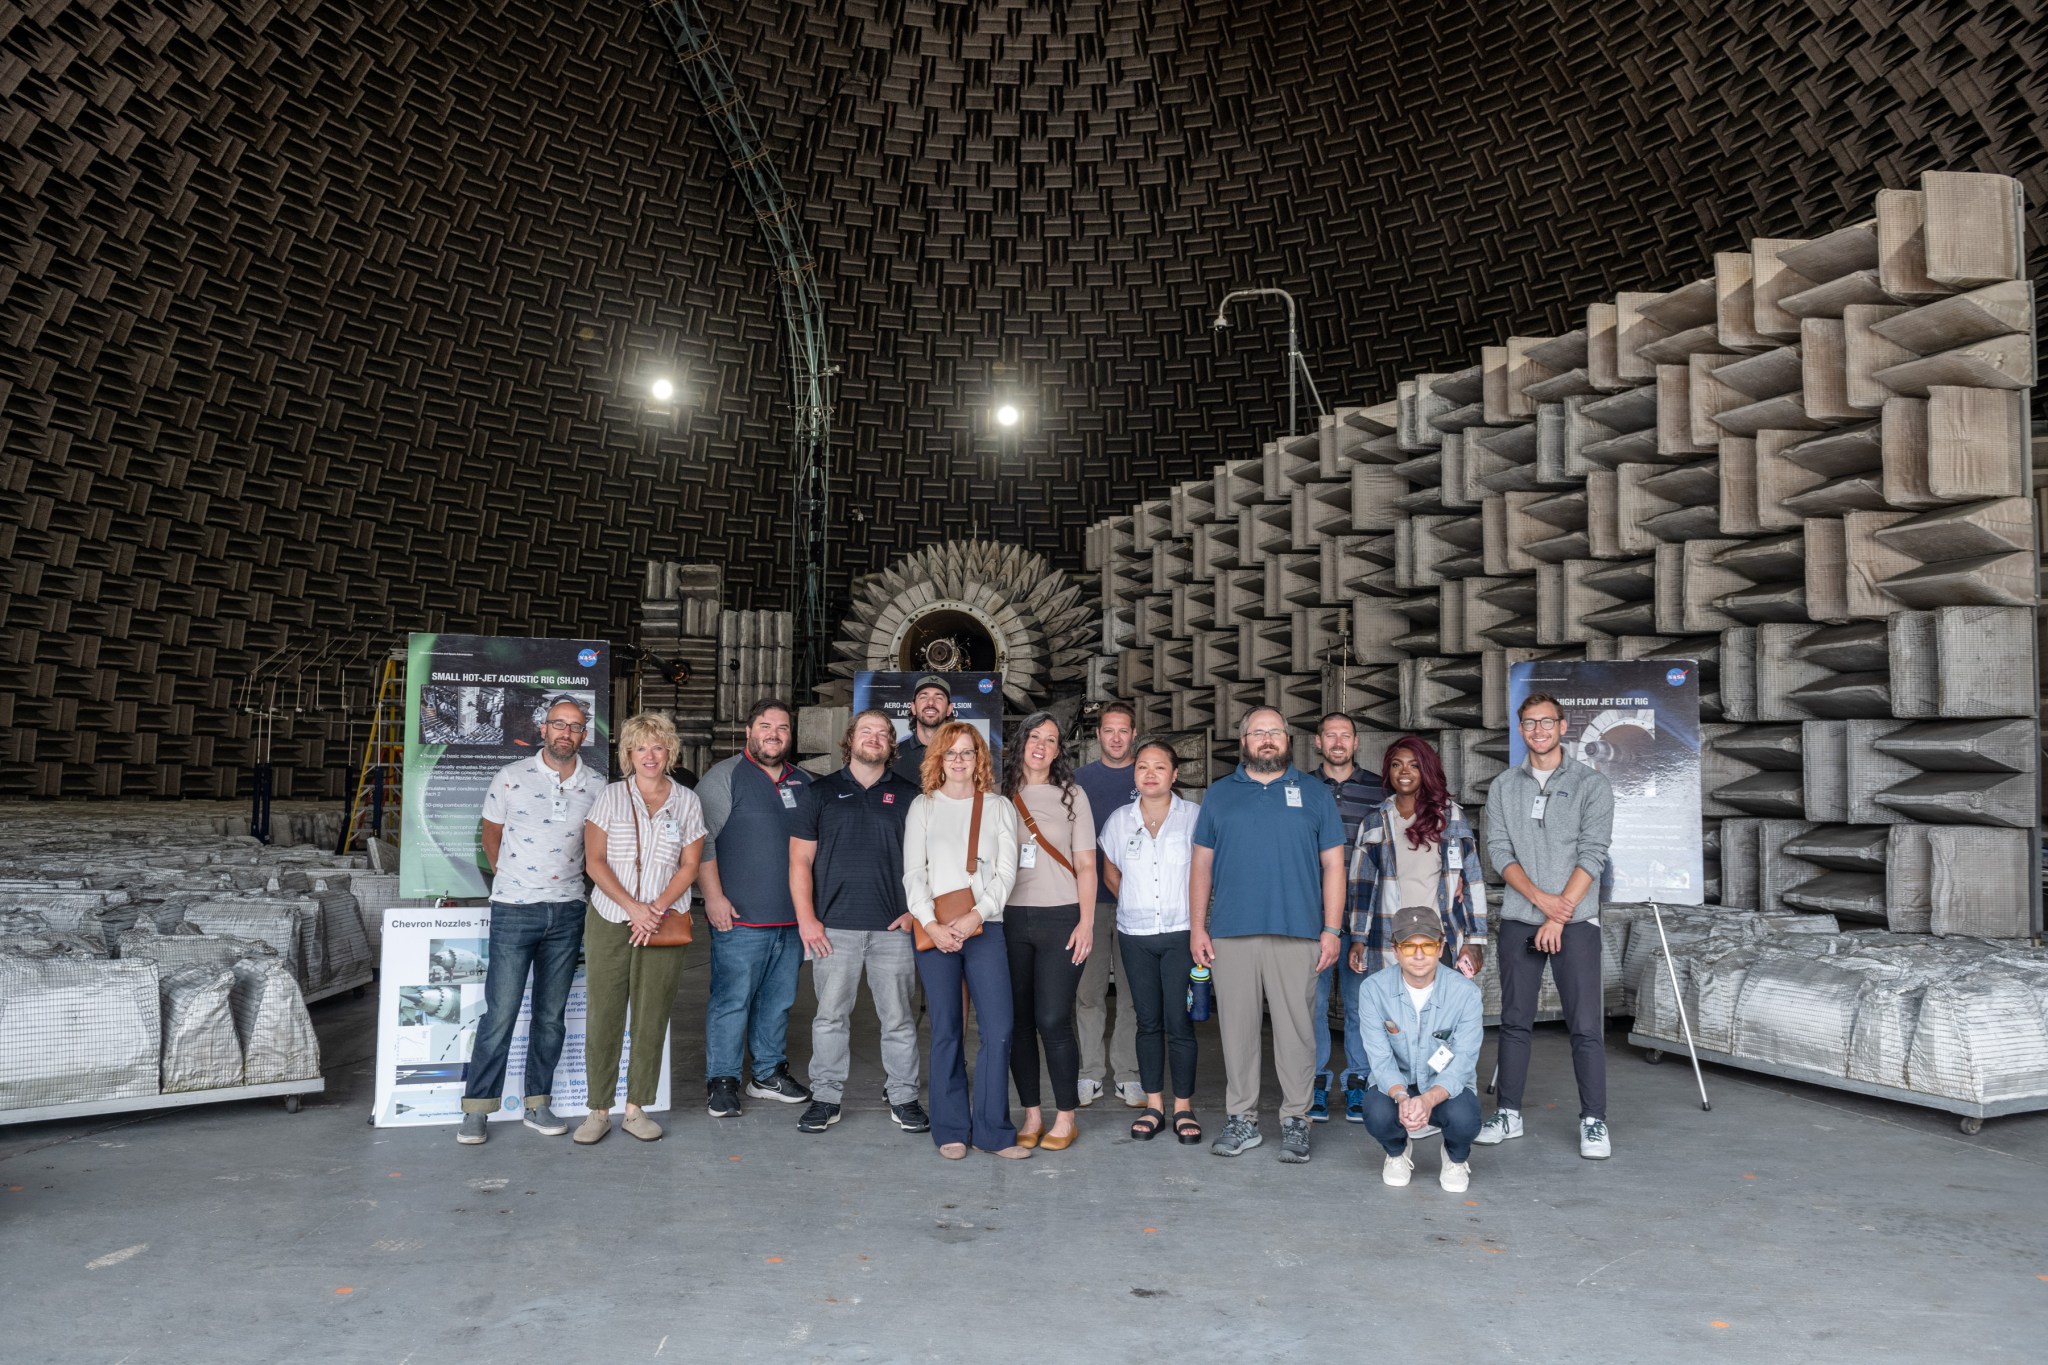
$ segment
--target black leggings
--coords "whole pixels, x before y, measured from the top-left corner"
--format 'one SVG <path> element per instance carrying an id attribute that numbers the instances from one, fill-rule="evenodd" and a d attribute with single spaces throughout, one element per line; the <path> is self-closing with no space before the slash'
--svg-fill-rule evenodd
<path id="1" fill-rule="evenodd" d="M 1147 1094 L 1162 1094 L 1164 1077 L 1170 1063 L 1174 1099 L 1192 1099 L 1194 1089 L 1197 1049 L 1193 1025 L 1185 1006 L 1192 960 L 1188 930 L 1154 935 L 1119 935 L 1125 986 L 1135 1018 L 1137 1056 L 1142 1083 Z"/>
<path id="2" fill-rule="evenodd" d="M 1056 1109 L 1067 1111 L 1077 1110 L 1080 1061 L 1074 1018 L 1075 999 L 1084 964 L 1073 964 L 1067 942 L 1080 923 L 1078 904 L 1061 906 L 1007 906 L 1004 918 L 1014 1015 L 1010 1070 L 1022 1107 L 1038 1107 L 1041 1102 L 1039 1049 L 1042 1042 Z"/>

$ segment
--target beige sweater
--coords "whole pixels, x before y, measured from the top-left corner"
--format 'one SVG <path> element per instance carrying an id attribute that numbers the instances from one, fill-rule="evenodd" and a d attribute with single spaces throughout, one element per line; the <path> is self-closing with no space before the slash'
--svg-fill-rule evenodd
<path id="1" fill-rule="evenodd" d="M 1019 841 L 1017 816 L 1007 800 L 998 792 L 984 794 L 978 869 L 970 881 L 966 868 L 972 800 L 957 800 L 937 793 L 919 796 L 913 801 L 906 819 L 903 878 L 911 913 L 926 926 L 934 922 L 934 900 L 939 894 L 968 887 L 974 891 L 976 909 L 985 923 L 1000 922 L 1017 873 Z"/>

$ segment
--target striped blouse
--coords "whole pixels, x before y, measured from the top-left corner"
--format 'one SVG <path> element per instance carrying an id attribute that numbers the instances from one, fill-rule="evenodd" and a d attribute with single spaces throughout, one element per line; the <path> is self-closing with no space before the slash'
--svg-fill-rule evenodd
<path id="1" fill-rule="evenodd" d="M 606 835 L 608 865 L 621 884 L 643 901 L 652 903 L 675 874 L 684 851 L 708 832 L 696 794 L 671 779 L 668 800 L 650 816 L 631 779 L 608 784 L 590 809 L 585 823 L 598 826 Z M 593 884 L 590 902 L 604 920 L 622 924 L 630 918 L 626 909 Z M 688 889 L 672 908 L 686 914 L 692 902 L 694 891 Z"/>

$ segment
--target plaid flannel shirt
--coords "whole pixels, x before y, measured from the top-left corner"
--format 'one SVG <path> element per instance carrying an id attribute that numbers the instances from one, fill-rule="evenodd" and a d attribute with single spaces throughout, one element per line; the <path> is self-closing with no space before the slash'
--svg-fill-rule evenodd
<path id="1" fill-rule="evenodd" d="M 1395 845 L 1395 798 L 1389 797 L 1378 807 L 1378 819 L 1369 818 L 1361 823 L 1350 862 L 1347 910 L 1349 941 L 1364 943 L 1379 956 L 1379 963 L 1368 962 L 1368 971 L 1384 966 L 1398 970 L 1397 957 L 1388 925 L 1401 907 Z M 1442 858 L 1436 904 L 1445 926 L 1447 942 L 1444 962 L 1452 962 L 1463 945 L 1486 938 L 1486 906 L 1483 877 L 1475 834 L 1458 803 L 1449 802 L 1440 847 Z"/>

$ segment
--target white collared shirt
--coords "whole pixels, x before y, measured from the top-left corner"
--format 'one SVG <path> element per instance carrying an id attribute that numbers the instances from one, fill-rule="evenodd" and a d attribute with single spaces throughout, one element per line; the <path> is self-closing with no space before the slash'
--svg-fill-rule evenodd
<path id="1" fill-rule="evenodd" d="M 1200 808 L 1175 794 L 1157 836 L 1147 833 L 1139 801 L 1120 806 L 1106 820 L 1098 845 L 1098 855 L 1116 865 L 1120 878 L 1116 920 L 1118 933 L 1146 936 L 1190 930 L 1189 885 L 1193 834 Z"/>
<path id="2" fill-rule="evenodd" d="M 606 778 L 578 758 L 568 777 L 559 776 L 540 753 L 505 766 L 493 778 L 482 803 L 481 819 L 504 827 L 490 894 L 492 901 L 505 904 L 567 903 L 585 900 L 583 820 L 606 784 Z"/>

